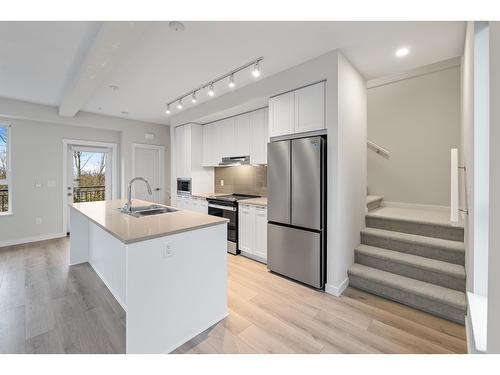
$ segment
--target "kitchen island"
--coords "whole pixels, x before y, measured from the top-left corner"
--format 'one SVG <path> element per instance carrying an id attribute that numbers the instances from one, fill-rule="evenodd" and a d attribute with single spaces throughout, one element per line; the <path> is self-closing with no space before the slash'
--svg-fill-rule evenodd
<path id="1" fill-rule="evenodd" d="M 126 312 L 126 353 L 168 353 L 227 316 L 227 273 L 226 254 L 227 220 L 218 217 L 182 210 L 148 216 L 136 217 L 120 212 L 125 200 L 114 200 L 70 204 L 71 210 L 70 265 L 88 262 L 99 276 Z M 134 199 L 133 206 L 147 206 L 153 203 Z"/>

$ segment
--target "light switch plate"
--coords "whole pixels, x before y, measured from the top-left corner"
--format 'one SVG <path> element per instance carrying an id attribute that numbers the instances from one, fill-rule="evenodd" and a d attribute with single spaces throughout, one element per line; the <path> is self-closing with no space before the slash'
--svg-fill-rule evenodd
<path id="1" fill-rule="evenodd" d="M 35 220 L 35 222 L 38 226 L 39 225 L 42 223 L 42 219 L 41 217 L 37 217 Z"/>
<path id="2" fill-rule="evenodd" d="M 51 180 L 47 181 L 47 187 L 51 188 L 52 187 L 56 187 L 56 181 L 54 180 Z"/>
<path id="3" fill-rule="evenodd" d="M 35 188 L 41 188 L 42 187 L 42 183 L 40 181 L 36 181 L 35 184 Z"/>

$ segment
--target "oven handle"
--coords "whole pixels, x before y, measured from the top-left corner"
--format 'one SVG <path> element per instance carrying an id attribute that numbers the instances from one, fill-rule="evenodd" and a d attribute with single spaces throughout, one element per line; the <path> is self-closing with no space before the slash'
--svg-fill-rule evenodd
<path id="1" fill-rule="evenodd" d="M 232 207 L 220 205 L 209 203 L 208 206 L 210 208 L 216 208 L 228 211 L 236 211 L 236 208 L 234 207 Z"/>

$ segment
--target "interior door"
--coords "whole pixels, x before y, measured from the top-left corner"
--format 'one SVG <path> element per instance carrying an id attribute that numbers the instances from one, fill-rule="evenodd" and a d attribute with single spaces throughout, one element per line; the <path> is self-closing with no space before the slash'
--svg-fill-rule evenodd
<path id="1" fill-rule="evenodd" d="M 152 195 L 148 194 L 147 186 L 141 182 L 134 183 L 132 197 L 138 199 L 158 203 L 163 203 L 164 199 L 162 189 L 162 172 L 161 174 L 162 163 L 161 148 L 156 146 L 142 145 L 135 145 L 134 152 L 134 177 L 143 177 L 150 183 L 152 191 Z"/>

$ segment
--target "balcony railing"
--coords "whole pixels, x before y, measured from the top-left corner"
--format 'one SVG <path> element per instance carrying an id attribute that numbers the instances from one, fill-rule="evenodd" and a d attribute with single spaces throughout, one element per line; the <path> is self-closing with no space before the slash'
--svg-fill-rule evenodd
<path id="1" fill-rule="evenodd" d="M 94 186 L 82 186 L 73 188 L 73 202 L 75 203 L 84 202 L 101 201 L 105 199 L 105 185 L 96 185 Z"/>
<path id="2" fill-rule="evenodd" d="M 4 212 L 8 211 L 9 206 L 8 197 L 8 189 L 0 189 L 0 212 Z"/>

